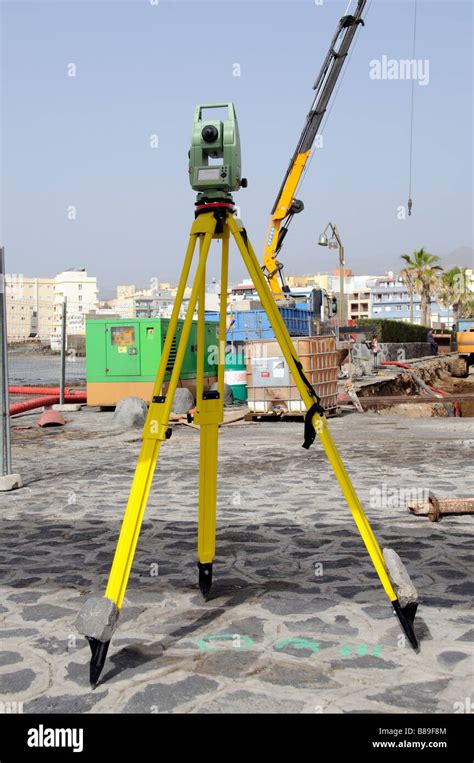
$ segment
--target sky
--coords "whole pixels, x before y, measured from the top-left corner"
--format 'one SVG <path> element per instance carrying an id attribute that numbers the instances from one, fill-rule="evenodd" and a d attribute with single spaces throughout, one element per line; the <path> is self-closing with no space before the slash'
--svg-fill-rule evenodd
<path id="1" fill-rule="evenodd" d="M 192 222 L 195 193 L 188 183 L 187 160 L 195 104 L 234 100 L 240 127 L 243 170 L 249 186 L 234 195 L 256 253 L 260 256 L 271 209 L 313 98 L 312 86 L 348 0 L 220 2 L 145 0 L 66 0 L 46 1 L 1 0 L 2 67 L 1 140 L 1 239 L 5 247 L 7 272 L 49 277 L 66 268 L 83 267 L 98 278 L 101 296 L 110 296 L 119 282 L 147 288 L 152 280 L 177 282 Z M 412 58 L 414 0 L 368 0 L 365 27 L 360 29 L 323 130 L 323 146 L 316 150 L 298 194 L 306 208 L 293 222 L 281 255 L 287 275 L 323 272 L 335 267 L 336 252 L 317 246 L 318 235 L 330 220 L 337 224 L 345 247 L 347 265 L 357 274 L 375 274 L 400 267 L 400 255 L 424 246 L 439 257 L 473 244 L 473 170 L 472 123 L 473 3 L 469 0 L 418 0 L 416 57 L 429 73 L 427 84 L 414 83 L 413 215 L 399 220 L 399 209 L 408 199 L 411 80 L 370 78 L 374 60 Z M 234 283 L 247 274 L 235 249 L 229 272 Z M 218 277 L 218 258 L 212 255 L 207 278 Z M 149 145 L 153 136 L 158 135 L 158 148 Z"/>

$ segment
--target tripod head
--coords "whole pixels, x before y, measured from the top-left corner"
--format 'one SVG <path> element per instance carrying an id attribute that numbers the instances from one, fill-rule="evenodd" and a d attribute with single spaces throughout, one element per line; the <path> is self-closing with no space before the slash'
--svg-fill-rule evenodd
<path id="1" fill-rule="evenodd" d="M 247 186 L 247 180 L 241 177 L 241 151 L 238 124 L 234 105 L 231 101 L 227 103 L 198 105 L 195 110 L 189 159 L 189 177 L 192 188 L 198 192 L 197 203 L 203 203 L 232 200 L 231 192 Z M 217 119 L 207 118 L 207 112 L 214 109 L 227 109 L 227 119 Z"/>

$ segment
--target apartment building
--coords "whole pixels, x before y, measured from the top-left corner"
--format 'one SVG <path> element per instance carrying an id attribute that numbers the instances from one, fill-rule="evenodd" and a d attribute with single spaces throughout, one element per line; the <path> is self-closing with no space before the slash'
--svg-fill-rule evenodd
<path id="1" fill-rule="evenodd" d="M 346 313 L 348 319 L 353 320 L 370 317 L 370 283 L 377 277 L 370 275 L 354 275 L 351 269 L 346 268 L 344 272 L 344 295 L 347 308 Z M 332 273 L 322 273 L 306 276 L 289 276 L 286 281 L 294 294 L 308 292 L 313 288 L 322 288 L 331 296 L 339 297 L 340 282 L 339 269 L 335 269 Z"/>
<path id="2" fill-rule="evenodd" d="M 51 340 L 52 347 L 58 344 L 61 333 L 62 307 L 65 300 L 67 304 L 67 335 L 85 335 L 85 322 L 87 313 L 96 311 L 99 306 L 97 281 L 96 277 L 88 276 L 85 268 L 71 268 L 60 273 L 54 277 L 55 315 Z"/>
<path id="3" fill-rule="evenodd" d="M 58 343 L 61 332 L 62 305 L 66 297 L 68 306 L 67 329 L 68 334 L 85 334 L 85 316 L 88 311 L 96 311 L 98 306 L 96 277 L 88 277 L 86 269 L 73 269 L 64 271 L 53 278 L 38 278 L 21 275 L 10 274 L 5 277 L 8 340 L 12 342 L 25 341 L 29 339 L 38 339 L 42 341 L 50 341 L 53 345 Z"/>
<path id="4" fill-rule="evenodd" d="M 5 286 L 7 321 L 8 341 L 13 342 L 25 341 L 31 338 L 38 338 L 48 340 L 53 329 L 55 311 L 54 278 L 40 278 L 28 277 L 21 274 L 6 274 L 5 279 Z"/>
<path id="5" fill-rule="evenodd" d="M 396 276 L 392 271 L 383 276 L 375 278 L 370 284 L 370 317 L 410 322 L 410 297 L 406 287 L 399 276 Z M 452 310 L 437 303 L 434 295 L 431 300 L 431 325 L 444 324 L 449 325 L 452 320 Z M 421 301 L 418 294 L 413 294 L 413 323 L 421 324 Z"/>

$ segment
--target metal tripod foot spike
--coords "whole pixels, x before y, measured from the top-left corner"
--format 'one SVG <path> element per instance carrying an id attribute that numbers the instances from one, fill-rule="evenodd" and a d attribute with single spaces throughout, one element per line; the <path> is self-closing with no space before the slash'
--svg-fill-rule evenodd
<path id="1" fill-rule="evenodd" d="M 390 557 L 384 558 L 329 431 L 326 417 L 317 394 L 304 374 L 293 344 L 242 223 L 233 216 L 233 199 L 227 194 L 221 203 L 214 198 L 210 203 L 201 200 L 196 206 L 196 213 L 162 353 L 161 359 L 143 432 L 143 441 L 105 593 L 105 614 L 114 624 L 122 606 L 160 448 L 170 437 L 169 420 L 173 398 L 178 384 L 196 306 L 198 311 L 197 344 L 196 403 L 194 422 L 200 429 L 198 532 L 197 551 L 200 589 L 204 597 L 208 596 L 212 583 L 212 564 L 215 554 L 218 448 L 218 429 L 223 420 L 224 382 L 229 240 L 232 236 L 246 266 L 307 411 L 303 446 L 310 447 L 317 434 L 343 493 L 376 572 L 410 642 L 416 648 L 417 642 L 413 629 L 414 601 L 402 601 L 395 591 L 388 573 Z M 218 363 L 218 390 L 210 391 L 204 390 L 205 318 L 204 308 L 207 258 L 212 240 L 220 240 L 222 244 Z M 163 388 L 173 342 L 197 242 L 199 242 L 199 257 L 186 313 L 166 394 Z M 104 632 L 104 641 L 89 638 L 92 654 L 90 670 L 92 686 L 96 686 L 106 657 L 112 631 L 90 630 L 86 621 L 85 635 L 94 636 Z"/>
<path id="2" fill-rule="evenodd" d="M 198 562 L 199 578 L 199 587 L 204 598 L 207 598 L 210 593 L 212 586 L 212 577 L 213 563 L 202 564 L 201 562 Z"/>
<path id="3" fill-rule="evenodd" d="M 403 608 L 398 600 L 392 602 L 393 608 L 410 643 L 415 650 L 418 651 L 419 647 L 415 632 L 413 626 L 414 618 L 418 607 L 418 603 L 407 604 Z"/>
<path id="4" fill-rule="evenodd" d="M 106 658 L 110 642 L 111 641 L 102 642 L 94 638 L 87 637 L 91 651 L 90 672 L 90 684 L 92 689 L 95 689 L 98 683 Z"/>

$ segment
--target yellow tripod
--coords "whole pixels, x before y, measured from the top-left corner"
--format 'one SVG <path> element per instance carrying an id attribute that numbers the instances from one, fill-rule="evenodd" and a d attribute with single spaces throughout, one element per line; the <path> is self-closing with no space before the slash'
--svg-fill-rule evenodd
<path id="1" fill-rule="evenodd" d="M 92 653 L 90 672 L 91 685 L 95 688 L 105 660 L 108 647 L 123 601 L 161 443 L 172 436 L 168 424 L 174 394 L 176 390 L 196 306 L 198 310 L 198 337 L 196 411 L 194 420 L 200 427 L 199 505 L 198 516 L 198 552 L 199 584 L 204 597 L 209 593 L 212 580 L 212 564 L 215 551 L 217 466 L 218 452 L 218 427 L 223 420 L 224 376 L 229 247 L 231 234 L 246 266 L 307 410 L 304 447 L 310 447 L 317 433 L 384 589 L 395 610 L 412 645 L 416 648 L 417 643 L 412 624 L 417 605 L 412 603 L 401 606 L 388 575 L 386 562 L 363 510 L 329 431 L 326 418 L 316 393 L 304 375 L 287 330 L 242 224 L 233 215 L 233 201 L 198 205 L 183 267 L 143 433 L 143 441 L 104 598 L 94 598 L 79 617 L 78 627 L 88 638 Z M 214 392 L 204 391 L 204 308 L 206 264 L 211 242 L 216 239 L 222 240 L 221 289 L 218 365 L 218 389 Z M 166 396 L 162 391 L 172 343 L 176 330 L 180 308 L 189 276 L 197 241 L 199 241 L 199 256 L 187 312 Z"/>

